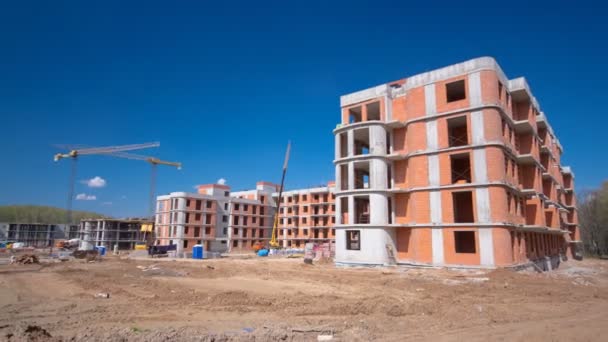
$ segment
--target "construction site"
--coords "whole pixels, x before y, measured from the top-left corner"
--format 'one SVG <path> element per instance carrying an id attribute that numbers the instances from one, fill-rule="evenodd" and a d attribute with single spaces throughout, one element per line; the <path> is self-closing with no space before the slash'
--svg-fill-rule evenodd
<path id="1" fill-rule="evenodd" d="M 83 219 L 78 226 L 31 223 L 0 223 L 0 309 L 0 337 L 6 340 L 91 341 L 156 341 L 179 340 L 216 341 L 286 341 L 521 340 L 596 340 L 602 335 L 608 304 L 608 264 L 598 259 L 583 259 L 574 188 L 574 171 L 560 161 L 564 149 L 524 77 L 509 79 L 493 57 L 481 57 L 341 96 L 334 134 L 334 173 L 328 183 L 299 189 L 284 189 L 292 145 L 288 142 L 280 181 L 260 180 L 247 190 L 233 191 L 226 182 L 201 184 L 193 192 L 182 189 L 156 194 L 157 166 L 181 169 L 183 164 L 130 153 L 134 150 L 158 147 L 159 142 L 105 147 L 70 147 L 54 156 L 54 161 L 72 161 L 66 213 L 70 222 L 77 162 L 94 155 L 144 161 L 151 165 L 148 217 Z"/>

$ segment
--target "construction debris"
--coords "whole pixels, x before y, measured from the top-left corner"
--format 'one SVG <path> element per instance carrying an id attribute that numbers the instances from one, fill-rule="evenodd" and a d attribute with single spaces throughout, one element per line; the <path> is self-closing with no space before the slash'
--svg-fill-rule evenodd
<path id="1" fill-rule="evenodd" d="M 11 257 L 11 264 L 15 263 L 20 264 L 39 264 L 39 260 L 37 256 L 33 254 L 26 254 L 19 256 L 15 257 Z"/>
<path id="2" fill-rule="evenodd" d="M 77 250 L 72 253 L 72 256 L 76 258 L 77 259 L 87 259 L 87 261 L 89 261 L 96 258 L 98 254 L 98 250 Z"/>
<path id="3" fill-rule="evenodd" d="M 95 298 L 99 298 L 108 299 L 110 298 L 110 294 L 108 293 L 97 293 L 95 296 Z"/>

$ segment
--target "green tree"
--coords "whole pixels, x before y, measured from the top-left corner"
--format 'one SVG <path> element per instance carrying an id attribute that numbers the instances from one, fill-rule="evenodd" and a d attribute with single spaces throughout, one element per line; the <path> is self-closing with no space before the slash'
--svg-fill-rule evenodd
<path id="1" fill-rule="evenodd" d="M 603 255 L 608 255 L 608 181 L 605 181 L 601 188 L 590 192 L 586 192 L 579 196 L 578 214 L 580 223 L 581 236 L 585 249 L 588 254 L 600 256 Z"/>

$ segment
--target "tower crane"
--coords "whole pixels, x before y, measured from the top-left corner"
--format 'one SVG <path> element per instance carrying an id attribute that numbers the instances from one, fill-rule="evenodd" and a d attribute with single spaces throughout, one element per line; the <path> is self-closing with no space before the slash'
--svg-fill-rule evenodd
<path id="1" fill-rule="evenodd" d="M 110 154 L 111 155 L 117 157 L 136 160 L 140 160 L 148 162 L 151 166 L 151 180 L 150 184 L 149 205 L 149 212 L 150 218 L 154 218 L 155 189 L 156 189 L 157 165 L 163 165 L 176 167 L 180 171 L 182 167 L 182 163 L 178 162 L 165 161 L 154 157 L 140 155 L 128 153 L 119 152 L 115 152 Z"/>
<path id="2" fill-rule="evenodd" d="M 148 161 L 152 166 L 152 174 L 150 196 L 150 215 L 153 216 L 153 205 L 156 177 L 156 165 L 165 165 L 174 166 L 180 169 L 181 163 L 163 161 L 154 157 L 143 156 L 126 153 L 123 151 L 129 151 L 157 147 L 161 146 L 159 142 L 153 142 L 149 143 L 115 146 L 85 148 L 68 148 L 70 151 L 66 153 L 61 153 L 55 154 L 54 159 L 56 162 L 62 159 L 70 158 L 72 161 L 71 175 L 69 181 L 69 186 L 67 206 L 67 222 L 71 223 L 72 219 L 71 215 L 72 207 L 72 203 L 74 195 L 74 184 L 75 184 L 77 160 L 79 156 L 88 155 L 103 155 L 131 159 Z"/>
<path id="3" fill-rule="evenodd" d="M 279 190 L 279 194 L 276 206 L 272 232 L 271 239 L 269 243 L 270 248 L 279 248 L 279 243 L 277 237 L 278 233 L 279 217 L 279 212 L 282 199 L 282 195 L 284 184 L 285 177 L 287 169 L 290 152 L 291 144 L 292 143 L 288 142 L 282 173 L 281 183 Z"/>

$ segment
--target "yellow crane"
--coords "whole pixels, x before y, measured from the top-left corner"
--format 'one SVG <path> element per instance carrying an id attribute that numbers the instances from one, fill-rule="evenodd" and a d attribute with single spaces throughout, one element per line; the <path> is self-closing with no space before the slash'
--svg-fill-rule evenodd
<path id="1" fill-rule="evenodd" d="M 174 162 L 161 160 L 157 158 L 153 157 L 146 156 L 128 153 L 117 152 L 112 154 L 112 156 L 130 159 L 136 160 L 140 160 L 148 162 L 151 166 L 151 180 L 150 184 L 149 207 L 149 214 L 152 219 L 154 217 L 155 191 L 156 187 L 157 165 L 163 165 L 176 167 L 180 171 L 182 167 L 182 162 Z"/>
<path id="2" fill-rule="evenodd" d="M 282 199 L 282 195 L 284 184 L 285 177 L 287 169 L 290 151 L 291 142 L 288 142 L 283 168 L 281 182 L 279 190 L 279 194 L 278 199 L 276 205 L 275 214 L 272 232 L 271 239 L 269 243 L 271 248 L 279 248 L 280 246 L 277 238 L 277 234 L 279 221 L 279 212 Z"/>
<path id="3" fill-rule="evenodd" d="M 159 142 L 152 142 L 150 143 L 136 144 L 115 146 L 97 147 L 90 148 L 86 147 L 67 147 L 68 153 L 59 153 L 54 155 L 54 161 L 68 158 L 72 160 L 72 167 L 69 182 L 69 186 L 67 208 L 67 222 L 71 223 L 72 219 L 71 215 L 72 207 L 72 203 L 74 195 L 74 187 L 76 175 L 76 162 L 78 157 L 86 155 L 101 155 L 146 161 L 151 164 L 152 168 L 151 181 L 150 186 L 149 213 L 151 217 L 154 215 L 154 199 L 156 179 L 156 171 L 157 165 L 166 165 L 175 167 L 181 169 L 182 164 L 177 162 L 164 161 L 154 157 L 144 156 L 124 152 L 129 151 L 157 147 L 161 146 Z"/>

